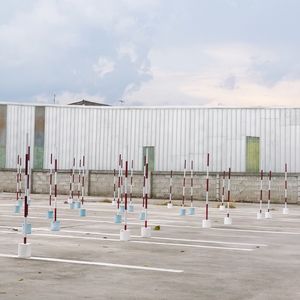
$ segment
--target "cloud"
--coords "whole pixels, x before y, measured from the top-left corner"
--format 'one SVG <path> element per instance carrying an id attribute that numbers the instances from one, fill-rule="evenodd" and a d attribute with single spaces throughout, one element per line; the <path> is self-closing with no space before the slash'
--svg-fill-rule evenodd
<path id="1" fill-rule="evenodd" d="M 281 1 L 237 0 L 190 0 L 184 2 L 180 0 L 88 0 L 27 0 L 26 4 L 17 0 L 11 0 L 2 4 L 0 15 L 0 100 L 25 101 L 52 101 L 53 94 L 57 94 L 57 101 L 66 102 L 68 97 L 77 98 L 98 99 L 115 105 L 121 99 L 125 99 L 127 104 L 153 105 L 206 105 L 222 103 L 226 105 L 245 105 L 289 103 L 296 103 L 300 71 L 298 56 L 300 49 L 300 40 L 296 32 L 300 25 L 300 20 L 297 14 L 300 8 L 300 1 L 292 0 Z"/>
<path id="2" fill-rule="evenodd" d="M 261 68 L 261 62 L 268 61 L 275 68 L 278 62 L 279 54 L 271 49 L 244 44 L 232 44 L 208 45 L 204 46 L 198 45 L 193 48 L 177 48 L 175 52 L 166 55 L 171 49 L 165 49 L 152 51 L 150 57 L 152 64 L 151 68 L 153 80 L 142 84 L 140 90 L 128 93 L 127 97 L 131 104 L 139 105 L 143 104 L 150 105 L 171 105 L 175 103 L 181 105 L 211 105 L 244 106 L 264 106 L 269 105 L 276 106 L 280 105 L 297 106 L 300 89 L 300 78 L 287 76 L 291 73 L 289 68 L 281 68 L 282 73 L 277 77 L 271 70 L 268 74 L 268 68 Z M 179 67 L 171 63 L 180 57 L 185 57 L 184 64 Z M 190 55 L 190 52 L 197 53 L 196 57 Z"/>
<path id="3" fill-rule="evenodd" d="M 105 76 L 105 75 L 114 71 L 114 69 L 115 63 L 111 60 L 107 58 L 103 57 L 99 57 L 97 63 L 93 65 L 93 69 L 97 75 L 101 78 Z"/>
<path id="4" fill-rule="evenodd" d="M 141 72 L 142 69 L 149 66 L 148 53 L 151 46 L 151 39 L 152 31 L 147 28 L 147 22 L 155 13 L 156 1 L 120 1 L 72 0 L 50 1 L 42 0 L 32 1 L 28 0 L 28 4 L 31 9 L 19 8 L 17 2 L 10 8 L 11 16 L 0 24 L 0 80 L 1 98 L 17 101 L 31 101 L 41 95 L 69 93 L 73 95 L 87 94 L 92 97 L 96 95 L 107 102 L 112 103 L 123 96 L 125 90 L 130 86 L 137 88 L 144 80 L 149 80 L 150 76 L 145 76 L 147 72 Z"/>

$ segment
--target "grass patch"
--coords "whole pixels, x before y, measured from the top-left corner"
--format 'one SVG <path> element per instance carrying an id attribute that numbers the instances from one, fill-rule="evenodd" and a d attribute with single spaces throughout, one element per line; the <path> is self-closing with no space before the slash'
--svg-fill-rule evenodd
<path id="1" fill-rule="evenodd" d="M 105 199 L 101 201 L 104 203 L 111 203 L 112 201 L 108 199 Z"/>
<path id="2" fill-rule="evenodd" d="M 168 206 L 166 205 L 170 202 L 168 201 L 166 201 L 164 202 L 156 204 L 162 206 Z"/>

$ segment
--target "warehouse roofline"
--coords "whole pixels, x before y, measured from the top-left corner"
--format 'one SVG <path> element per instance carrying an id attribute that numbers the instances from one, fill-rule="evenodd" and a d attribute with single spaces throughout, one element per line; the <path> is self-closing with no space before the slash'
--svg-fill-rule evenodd
<path id="1" fill-rule="evenodd" d="M 300 104 L 298 107 L 292 106 L 208 106 L 196 105 L 192 106 L 192 105 L 185 106 L 181 105 L 174 106 L 127 106 L 123 105 L 115 106 L 111 106 L 107 104 L 102 104 L 102 106 L 96 106 L 98 105 L 90 106 L 86 105 L 68 104 L 61 104 L 39 103 L 5 102 L 0 102 L 0 105 L 9 105 L 32 106 L 56 107 L 70 108 L 75 107 L 86 109 L 143 109 L 300 109 Z"/>

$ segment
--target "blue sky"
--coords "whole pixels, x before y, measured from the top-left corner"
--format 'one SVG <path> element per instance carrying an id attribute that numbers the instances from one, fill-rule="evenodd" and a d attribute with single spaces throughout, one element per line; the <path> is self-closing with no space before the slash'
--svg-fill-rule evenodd
<path id="1" fill-rule="evenodd" d="M 298 15 L 300 11 L 300 1 L 292 0 L 113 0 L 29 0 L 23 1 L 12 0 L 1 3 L 0 18 L 0 100 L 15 102 L 52 102 L 54 92 L 59 103 L 66 103 L 83 99 L 103 102 L 116 105 L 121 98 L 128 105 L 206 105 L 275 106 L 280 105 L 297 106 L 300 94 L 300 63 L 299 59 L 300 47 L 300 19 Z"/>

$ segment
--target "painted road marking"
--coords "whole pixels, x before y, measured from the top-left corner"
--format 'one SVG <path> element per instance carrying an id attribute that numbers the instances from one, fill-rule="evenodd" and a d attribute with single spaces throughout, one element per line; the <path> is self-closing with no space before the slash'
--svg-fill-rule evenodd
<path id="1" fill-rule="evenodd" d="M 31 257 L 23 260 L 27 260 L 43 261 L 48 262 L 55 262 L 72 264 L 87 265 L 98 266 L 114 268 L 118 268 L 133 269 L 137 270 L 154 271 L 160 272 L 179 273 L 183 273 L 184 271 L 183 270 L 175 269 L 160 268 L 154 267 L 150 267 L 133 265 L 119 264 L 100 262 L 96 262 L 86 261 L 76 260 L 62 259 L 47 257 Z M 0 254 L 0 257 L 5 258 L 18 258 L 18 255 Z"/>
<path id="2" fill-rule="evenodd" d="M 187 247 L 196 248 L 215 249 L 222 250 L 243 251 L 252 251 L 255 249 L 249 248 L 227 247 L 218 246 L 214 246 L 196 245 L 192 244 L 172 243 L 158 242 L 148 241 L 144 241 L 130 240 L 129 243 L 149 244 L 158 245 L 162 245 L 178 247 Z M 118 240 L 120 239 L 104 238 L 79 236 L 75 236 L 58 234 L 46 234 L 32 233 L 31 236 L 34 237 L 38 236 L 41 237 L 61 238 L 74 239 L 90 240 L 105 241 L 119 242 L 123 243 L 125 242 Z M 0 233 L 18 234 L 18 232 L 12 232 L 0 231 Z"/>

